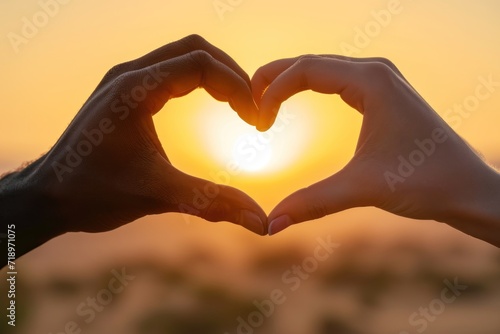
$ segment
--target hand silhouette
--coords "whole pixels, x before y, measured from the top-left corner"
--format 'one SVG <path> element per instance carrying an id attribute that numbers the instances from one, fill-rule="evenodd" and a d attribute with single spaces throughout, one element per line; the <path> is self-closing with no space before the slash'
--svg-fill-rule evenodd
<path id="1" fill-rule="evenodd" d="M 298 92 L 309 89 L 323 94 L 339 94 L 344 101 L 363 115 L 362 127 L 354 157 L 343 169 L 328 178 L 292 194 L 276 206 L 269 216 L 269 233 L 274 234 L 293 224 L 315 219 L 353 207 L 374 206 L 401 216 L 418 219 L 431 219 L 447 223 L 460 230 L 494 244 L 500 247 L 500 176 L 481 159 L 441 118 L 410 85 L 400 72 L 390 61 L 380 58 L 359 59 L 328 55 L 308 55 L 296 58 L 278 60 L 261 67 L 252 78 L 254 99 L 259 106 L 258 130 L 266 130 L 273 124 L 281 103 Z"/>
<path id="2" fill-rule="evenodd" d="M 275 61 L 259 69 L 251 81 L 244 71 L 226 54 L 198 36 L 194 35 L 165 46 L 138 59 L 116 66 L 109 71 L 56 144 L 49 152 L 24 169 L 7 175 L 0 180 L 0 220 L 10 229 L 13 225 L 24 237 L 17 245 L 17 257 L 56 236 L 69 231 L 101 232 L 110 230 L 146 215 L 167 212 L 185 212 L 212 221 L 227 221 L 239 224 L 258 234 L 274 234 L 292 225 L 357 206 L 374 206 L 402 216 L 419 219 L 432 219 L 446 223 L 471 235 L 500 246 L 500 175 L 490 167 L 443 121 L 411 86 L 391 62 L 380 58 L 359 59 L 328 55 L 318 56 L 311 55 Z M 345 102 L 365 116 L 354 157 L 343 169 L 324 180 L 292 194 L 277 205 L 268 218 L 258 204 L 239 190 L 190 176 L 176 169 L 170 162 L 157 137 L 152 118 L 169 99 L 183 96 L 201 86 L 217 100 L 227 101 L 243 120 L 264 131 L 273 124 L 281 103 L 294 94 L 308 89 L 327 94 L 339 94 Z"/>
<path id="3" fill-rule="evenodd" d="M 183 96 L 201 86 L 217 100 L 227 101 L 243 120 L 251 124 L 256 124 L 257 110 L 252 97 L 249 77 L 230 57 L 198 36 L 193 35 L 160 48 L 138 59 L 116 66 L 109 71 L 53 148 L 41 158 L 22 171 L 10 174 L 2 180 L 0 187 L 0 220 L 7 224 L 16 224 L 18 229 L 26 231 L 22 239 L 27 244 L 18 246 L 18 253 L 25 253 L 54 236 L 69 231 L 101 232 L 113 229 L 145 215 L 169 212 L 183 212 L 199 216 L 210 221 L 227 221 L 239 224 L 258 234 L 265 234 L 267 229 L 267 216 L 256 202 L 239 190 L 190 176 L 175 168 L 170 162 L 157 137 L 152 118 L 169 99 Z"/>

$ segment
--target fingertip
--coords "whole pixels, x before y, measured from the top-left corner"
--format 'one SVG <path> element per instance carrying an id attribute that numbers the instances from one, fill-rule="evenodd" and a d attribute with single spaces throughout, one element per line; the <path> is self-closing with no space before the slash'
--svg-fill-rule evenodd
<path id="1" fill-rule="evenodd" d="M 266 225 L 264 221 L 255 213 L 252 212 L 248 210 L 241 210 L 239 219 L 238 223 L 245 228 L 259 235 L 265 235 L 266 233 Z"/>
<path id="2" fill-rule="evenodd" d="M 254 98 L 251 91 L 248 88 L 248 90 L 239 94 L 237 98 L 235 98 L 230 101 L 230 105 L 234 111 L 236 111 L 240 118 L 250 125 L 257 127 L 259 116 L 259 107 Z"/>
<path id="3" fill-rule="evenodd" d="M 258 114 L 259 116 L 257 121 L 257 125 L 256 127 L 258 131 L 264 132 L 270 129 L 274 123 L 277 115 L 279 111 L 279 106 L 275 107 L 269 108 L 262 108 L 260 109 Z M 266 110 L 270 110 L 271 111 L 266 111 Z"/>
<path id="4" fill-rule="evenodd" d="M 268 234 L 271 236 L 276 234 L 284 230 L 294 224 L 295 224 L 292 219 L 288 216 L 286 214 L 275 219 L 270 222 L 268 230 Z"/>
<path id="5" fill-rule="evenodd" d="M 261 125 L 259 123 L 258 125 L 257 123 L 256 128 L 259 132 L 267 132 L 265 131 L 269 130 L 270 127 Z"/>
<path id="6" fill-rule="evenodd" d="M 257 127 L 259 114 L 258 108 L 252 98 L 252 101 L 249 101 L 239 106 L 235 103 L 231 102 L 229 104 L 232 109 L 236 112 L 241 119 L 250 125 Z"/>

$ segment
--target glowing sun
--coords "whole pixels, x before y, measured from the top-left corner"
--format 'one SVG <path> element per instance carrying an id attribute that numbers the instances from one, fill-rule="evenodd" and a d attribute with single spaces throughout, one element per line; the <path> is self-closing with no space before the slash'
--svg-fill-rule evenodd
<path id="1" fill-rule="evenodd" d="M 245 173 L 270 173 L 275 172 L 289 165 L 298 158 L 307 145 L 311 130 L 306 119 L 300 111 L 300 106 L 283 104 L 275 123 L 271 129 L 263 133 L 259 132 L 253 127 L 243 122 L 233 110 L 228 106 L 215 101 L 207 102 L 206 111 L 200 119 L 200 136 L 207 150 L 216 158 L 217 162 L 229 169 Z"/>

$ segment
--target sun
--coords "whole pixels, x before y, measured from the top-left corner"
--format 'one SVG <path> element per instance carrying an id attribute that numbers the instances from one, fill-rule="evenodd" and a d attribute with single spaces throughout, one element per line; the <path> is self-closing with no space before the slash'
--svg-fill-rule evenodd
<path id="1" fill-rule="evenodd" d="M 305 117 L 300 111 L 302 109 L 299 105 L 283 104 L 275 123 L 271 129 L 265 132 L 260 132 L 240 119 L 236 113 L 226 104 L 215 101 L 210 101 L 205 106 L 203 116 L 199 118 L 199 133 L 205 147 L 223 168 L 239 173 L 254 174 L 261 174 L 277 172 L 288 166 L 303 153 L 303 149 L 307 144 L 311 132 Z"/>
<path id="2" fill-rule="evenodd" d="M 233 159 L 236 165 L 244 171 L 249 172 L 257 172 L 266 169 L 272 160 L 273 156 L 273 149 L 270 141 L 265 140 L 262 136 L 256 133 L 250 133 L 250 132 L 240 136 L 236 141 L 235 141 L 232 152 Z"/>

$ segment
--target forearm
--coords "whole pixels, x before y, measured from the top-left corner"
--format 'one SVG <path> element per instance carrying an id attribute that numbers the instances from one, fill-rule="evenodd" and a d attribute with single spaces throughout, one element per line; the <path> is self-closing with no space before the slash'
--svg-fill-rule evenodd
<path id="1" fill-rule="evenodd" d="M 15 232 L 15 240 L 11 242 L 15 247 L 15 257 L 18 258 L 51 239 L 65 232 L 60 218 L 57 214 L 57 204 L 50 192 L 44 183 L 43 177 L 37 174 L 39 163 L 38 161 L 20 171 L 9 174 L 0 180 L 0 222 L 1 234 L 7 234 L 9 230 Z M 0 266 L 4 266 L 7 262 L 7 253 L 2 251 L 2 255 L 0 261 Z M 2 249 L 6 250 L 7 243 L 2 241 Z"/>
<path id="2" fill-rule="evenodd" d="M 476 182 L 477 187 L 471 187 L 470 192 L 470 197 L 464 202 L 458 203 L 453 213 L 453 215 L 446 223 L 470 235 L 483 240 L 500 248 L 500 173 L 488 167 L 484 172 L 479 175 L 475 175 Z"/>

